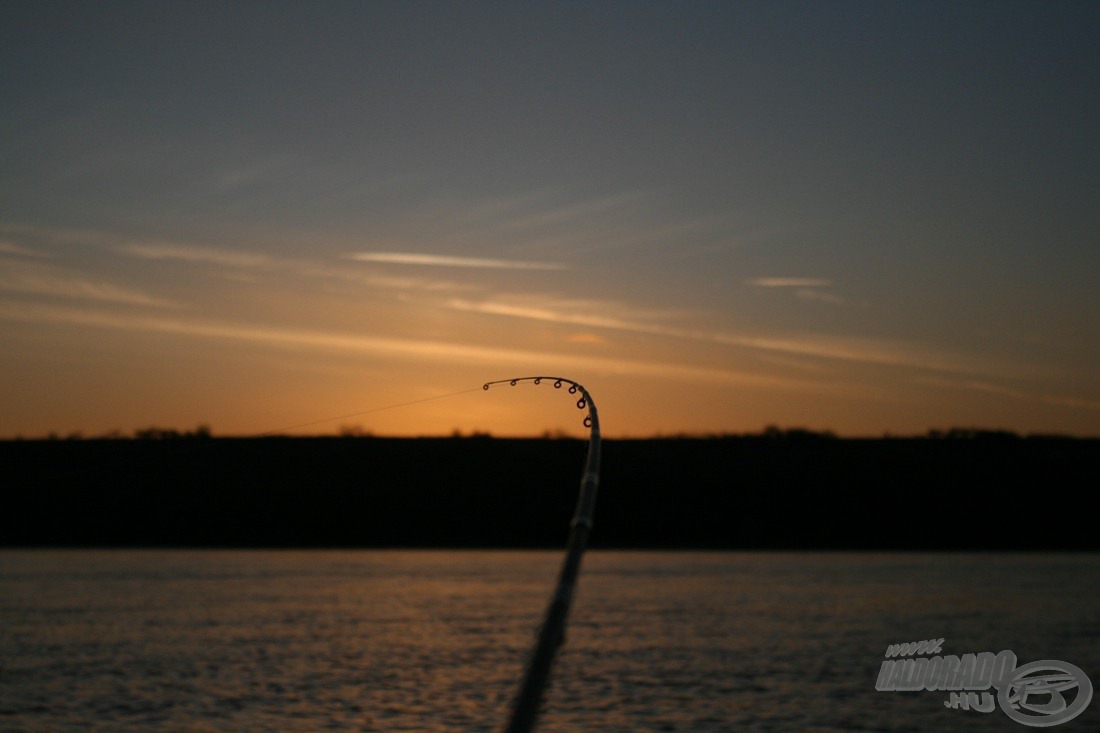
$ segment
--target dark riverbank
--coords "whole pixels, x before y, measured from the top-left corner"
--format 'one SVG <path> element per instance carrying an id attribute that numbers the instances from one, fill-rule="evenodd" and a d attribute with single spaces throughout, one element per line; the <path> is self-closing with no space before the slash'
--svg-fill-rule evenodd
<path id="1" fill-rule="evenodd" d="M 558 547 L 564 543 L 584 461 L 585 443 L 577 440 L 321 438 L 198 438 L 168 440 L 29 440 L 0 442 L 5 478 L 0 494 L 0 546 L 427 547 Z M 605 441 L 594 547 L 825 549 L 1100 549 L 1095 518 L 1078 500 L 1100 483 L 1100 439 L 990 437 L 853 440 L 806 435 Z"/>

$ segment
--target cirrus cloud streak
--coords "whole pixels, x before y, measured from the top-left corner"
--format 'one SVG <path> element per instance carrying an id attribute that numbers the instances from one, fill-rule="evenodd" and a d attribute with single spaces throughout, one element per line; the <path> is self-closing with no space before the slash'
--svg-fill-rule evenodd
<path id="1" fill-rule="evenodd" d="M 828 287 L 832 285 L 831 280 L 819 278 L 795 277 L 762 277 L 749 280 L 747 282 L 758 287 L 779 288 L 792 287 L 803 288 Z"/>
<path id="2" fill-rule="evenodd" d="M 423 253 L 377 252 L 361 252 L 346 255 L 347 259 L 363 262 L 400 265 L 519 270 L 562 270 L 567 268 L 559 263 L 503 259 L 440 255 Z"/>

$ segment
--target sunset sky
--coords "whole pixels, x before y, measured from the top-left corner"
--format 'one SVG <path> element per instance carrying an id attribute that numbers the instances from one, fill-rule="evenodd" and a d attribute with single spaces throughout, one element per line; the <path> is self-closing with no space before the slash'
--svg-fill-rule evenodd
<path id="1" fill-rule="evenodd" d="M 832 430 L 842 435 L 914 434 L 955 426 L 1100 436 L 1100 2 L 177 2 L 7 2 L 0 11 L 0 438 L 208 425 L 215 434 L 332 433 L 351 425 L 384 436 L 484 431 L 499 435 L 582 434 L 581 414 L 550 386 L 481 391 L 487 380 L 542 373 L 572 377 L 593 392 L 607 436 L 757 431 L 768 425 Z"/>

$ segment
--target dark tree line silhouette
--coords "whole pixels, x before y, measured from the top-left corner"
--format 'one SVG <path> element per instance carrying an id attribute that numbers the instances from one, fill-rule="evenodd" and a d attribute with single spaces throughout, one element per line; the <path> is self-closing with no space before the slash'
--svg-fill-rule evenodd
<path id="1" fill-rule="evenodd" d="M 316 437 L 224 438 L 159 430 L 139 433 L 145 439 L 0 441 L 0 461 L 6 477 L 0 488 L 0 545 L 15 546 L 561 547 L 576 498 L 586 443 L 573 439 Z M 1072 510 L 1071 496 L 1100 482 L 1100 439 L 1025 438 L 996 431 L 958 431 L 916 438 L 852 439 L 795 429 L 740 436 L 605 441 L 593 547 L 853 549 L 1100 549 L 1090 513 Z"/>

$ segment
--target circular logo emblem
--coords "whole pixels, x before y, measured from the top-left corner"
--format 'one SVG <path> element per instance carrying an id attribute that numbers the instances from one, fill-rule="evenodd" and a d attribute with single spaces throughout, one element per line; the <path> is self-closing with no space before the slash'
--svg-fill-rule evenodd
<path id="1" fill-rule="evenodd" d="M 1071 664 L 1056 660 L 1041 660 L 1026 664 L 1015 669 L 1010 680 L 1006 680 L 998 692 L 998 701 L 1003 711 L 1015 721 L 1033 727 L 1049 727 L 1069 721 L 1082 713 L 1091 700 L 1093 690 L 1091 682 L 1081 669 Z M 1068 703 L 1064 694 L 1076 689 L 1076 694 Z"/>

